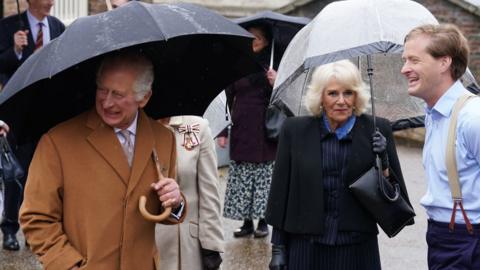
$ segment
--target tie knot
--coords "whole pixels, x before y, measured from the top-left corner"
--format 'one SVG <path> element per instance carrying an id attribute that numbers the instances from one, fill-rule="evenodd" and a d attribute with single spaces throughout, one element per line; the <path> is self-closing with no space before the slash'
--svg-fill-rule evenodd
<path id="1" fill-rule="evenodd" d="M 118 133 L 123 137 L 124 141 L 122 144 L 122 147 L 125 154 L 127 158 L 129 164 L 131 167 L 133 157 L 133 153 L 134 151 L 132 142 L 131 138 L 131 134 L 129 130 L 120 130 Z"/>
<path id="2" fill-rule="evenodd" d="M 120 130 L 119 132 L 124 139 L 124 142 L 128 144 L 131 142 L 131 135 L 129 130 L 125 129 L 126 130 Z"/>
<path id="3" fill-rule="evenodd" d="M 38 26 L 40 30 L 43 26 L 43 23 L 41 22 L 40 23 L 39 21 Z"/>

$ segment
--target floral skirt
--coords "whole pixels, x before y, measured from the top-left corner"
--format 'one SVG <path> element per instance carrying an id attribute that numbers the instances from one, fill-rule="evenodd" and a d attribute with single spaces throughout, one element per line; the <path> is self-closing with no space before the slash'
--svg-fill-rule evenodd
<path id="1" fill-rule="evenodd" d="M 237 162 L 232 160 L 229 167 L 229 176 L 226 189 L 223 217 L 224 217 L 236 220 L 264 218 L 270 187 L 274 161 L 262 163 Z"/>

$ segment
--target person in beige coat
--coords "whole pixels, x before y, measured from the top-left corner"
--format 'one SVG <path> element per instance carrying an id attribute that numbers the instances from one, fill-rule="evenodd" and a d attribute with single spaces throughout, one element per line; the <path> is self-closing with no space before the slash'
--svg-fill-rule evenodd
<path id="1" fill-rule="evenodd" d="M 97 74 L 97 86 L 95 108 L 56 126 L 42 136 L 30 167 L 20 219 L 22 229 L 31 248 L 46 270 L 85 269 L 91 270 L 154 269 L 158 263 L 156 246 L 154 240 L 155 224 L 142 217 L 138 205 L 140 196 L 147 195 L 147 208 L 152 213 L 159 213 L 162 207 L 172 207 L 172 214 L 164 223 L 171 224 L 180 222 L 185 212 L 183 198 L 175 181 L 176 146 L 173 132 L 151 119 L 141 110 L 149 100 L 153 78 L 153 67 L 150 61 L 138 54 L 130 53 L 120 53 L 105 58 Z M 156 167 L 151 157 L 153 148 L 157 151 L 165 178 L 157 182 Z M 125 130 L 129 131 L 133 157 L 130 164 L 124 145 L 128 139 L 118 134 Z"/>
<path id="2" fill-rule="evenodd" d="M 217 269 L 222 261 L 219 253 L 223 252 L 223 231 L 221 219 L 221 205 L 219 195 L 219 182 L 217 168 L 217 160 L 212 136 L 207 120 L 196 116 L 177 116 L 160 120 L 172 128 L 175 134 L 177 147 L 177 178 L 181 189 L 188 200 L 188 212 L 184 222 L 176 226 L 157 225 L 156 232 L 156 238 L 157 246 L 162 247 L 167 246 L 171 249 L 160 249 L 160 269 L 172 270 L 189 269 L 187 270 Z"/>

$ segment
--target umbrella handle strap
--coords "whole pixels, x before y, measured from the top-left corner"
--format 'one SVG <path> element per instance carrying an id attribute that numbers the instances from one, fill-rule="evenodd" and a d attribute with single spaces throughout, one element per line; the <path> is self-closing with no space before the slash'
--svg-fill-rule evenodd
<path id="1" fill-rule="evenodd" d="M 140 212 L 145 219 L 149 221 L 158 223 L 166 219 L 170 216 L 171 212 L 171 207 L 168 207 L 164 209 L 163 213 L 162 213 L 158 215 L 154 215 L 148 212 L 146 208 L 147 199 L 146 196 L 141 196 L 139 200 L 139 208 Z"/>

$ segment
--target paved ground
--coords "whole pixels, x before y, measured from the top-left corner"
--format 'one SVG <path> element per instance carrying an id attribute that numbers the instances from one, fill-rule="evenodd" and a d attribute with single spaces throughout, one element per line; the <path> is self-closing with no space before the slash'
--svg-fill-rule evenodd
<path id="1" fill-rule="evenodd" d="M 426 262 L 426 246 L 425 242 L 426 220 L 424 211 L 419 204 L 419 201 L 424 192 L 425 188 L 424 176 L 421 161 L 421 151 L 419 148 L 404 146 L 399 146 L 398 150 L 410 197 L 417 213 L 416 224 L 406 228 L 398 235 L 394 238 L 390 239 L 381 232 L 379 237 L 380 241 L 380 251 L 382 262 L 383 270 L 420 270 L 427 269 Z M 232 236 L 234 229 L 240 226 L 241 222 L 229 220 L 225 220 L 224 225 L 225 229 L 226 247 L 226 251 L 224 258 L 223 270 L 255 270 L 268 269 L 268 263 L 270 256 L 270 247 L 268 238 L 260 239 L 249 238 L 241 239 L 234 239 Z M 23 237 L 19 232 L 19 237 L 22 242 L 21 252 L 8 252 L 0 249 L 0 270 L 36 270 L 41 268 L 32 253 L 25 249 L 23 245 Z M 226 170 L 221 168 L 220 173 L 222 177 L 222 194 L 225 188 L 225 182 Z"/>

